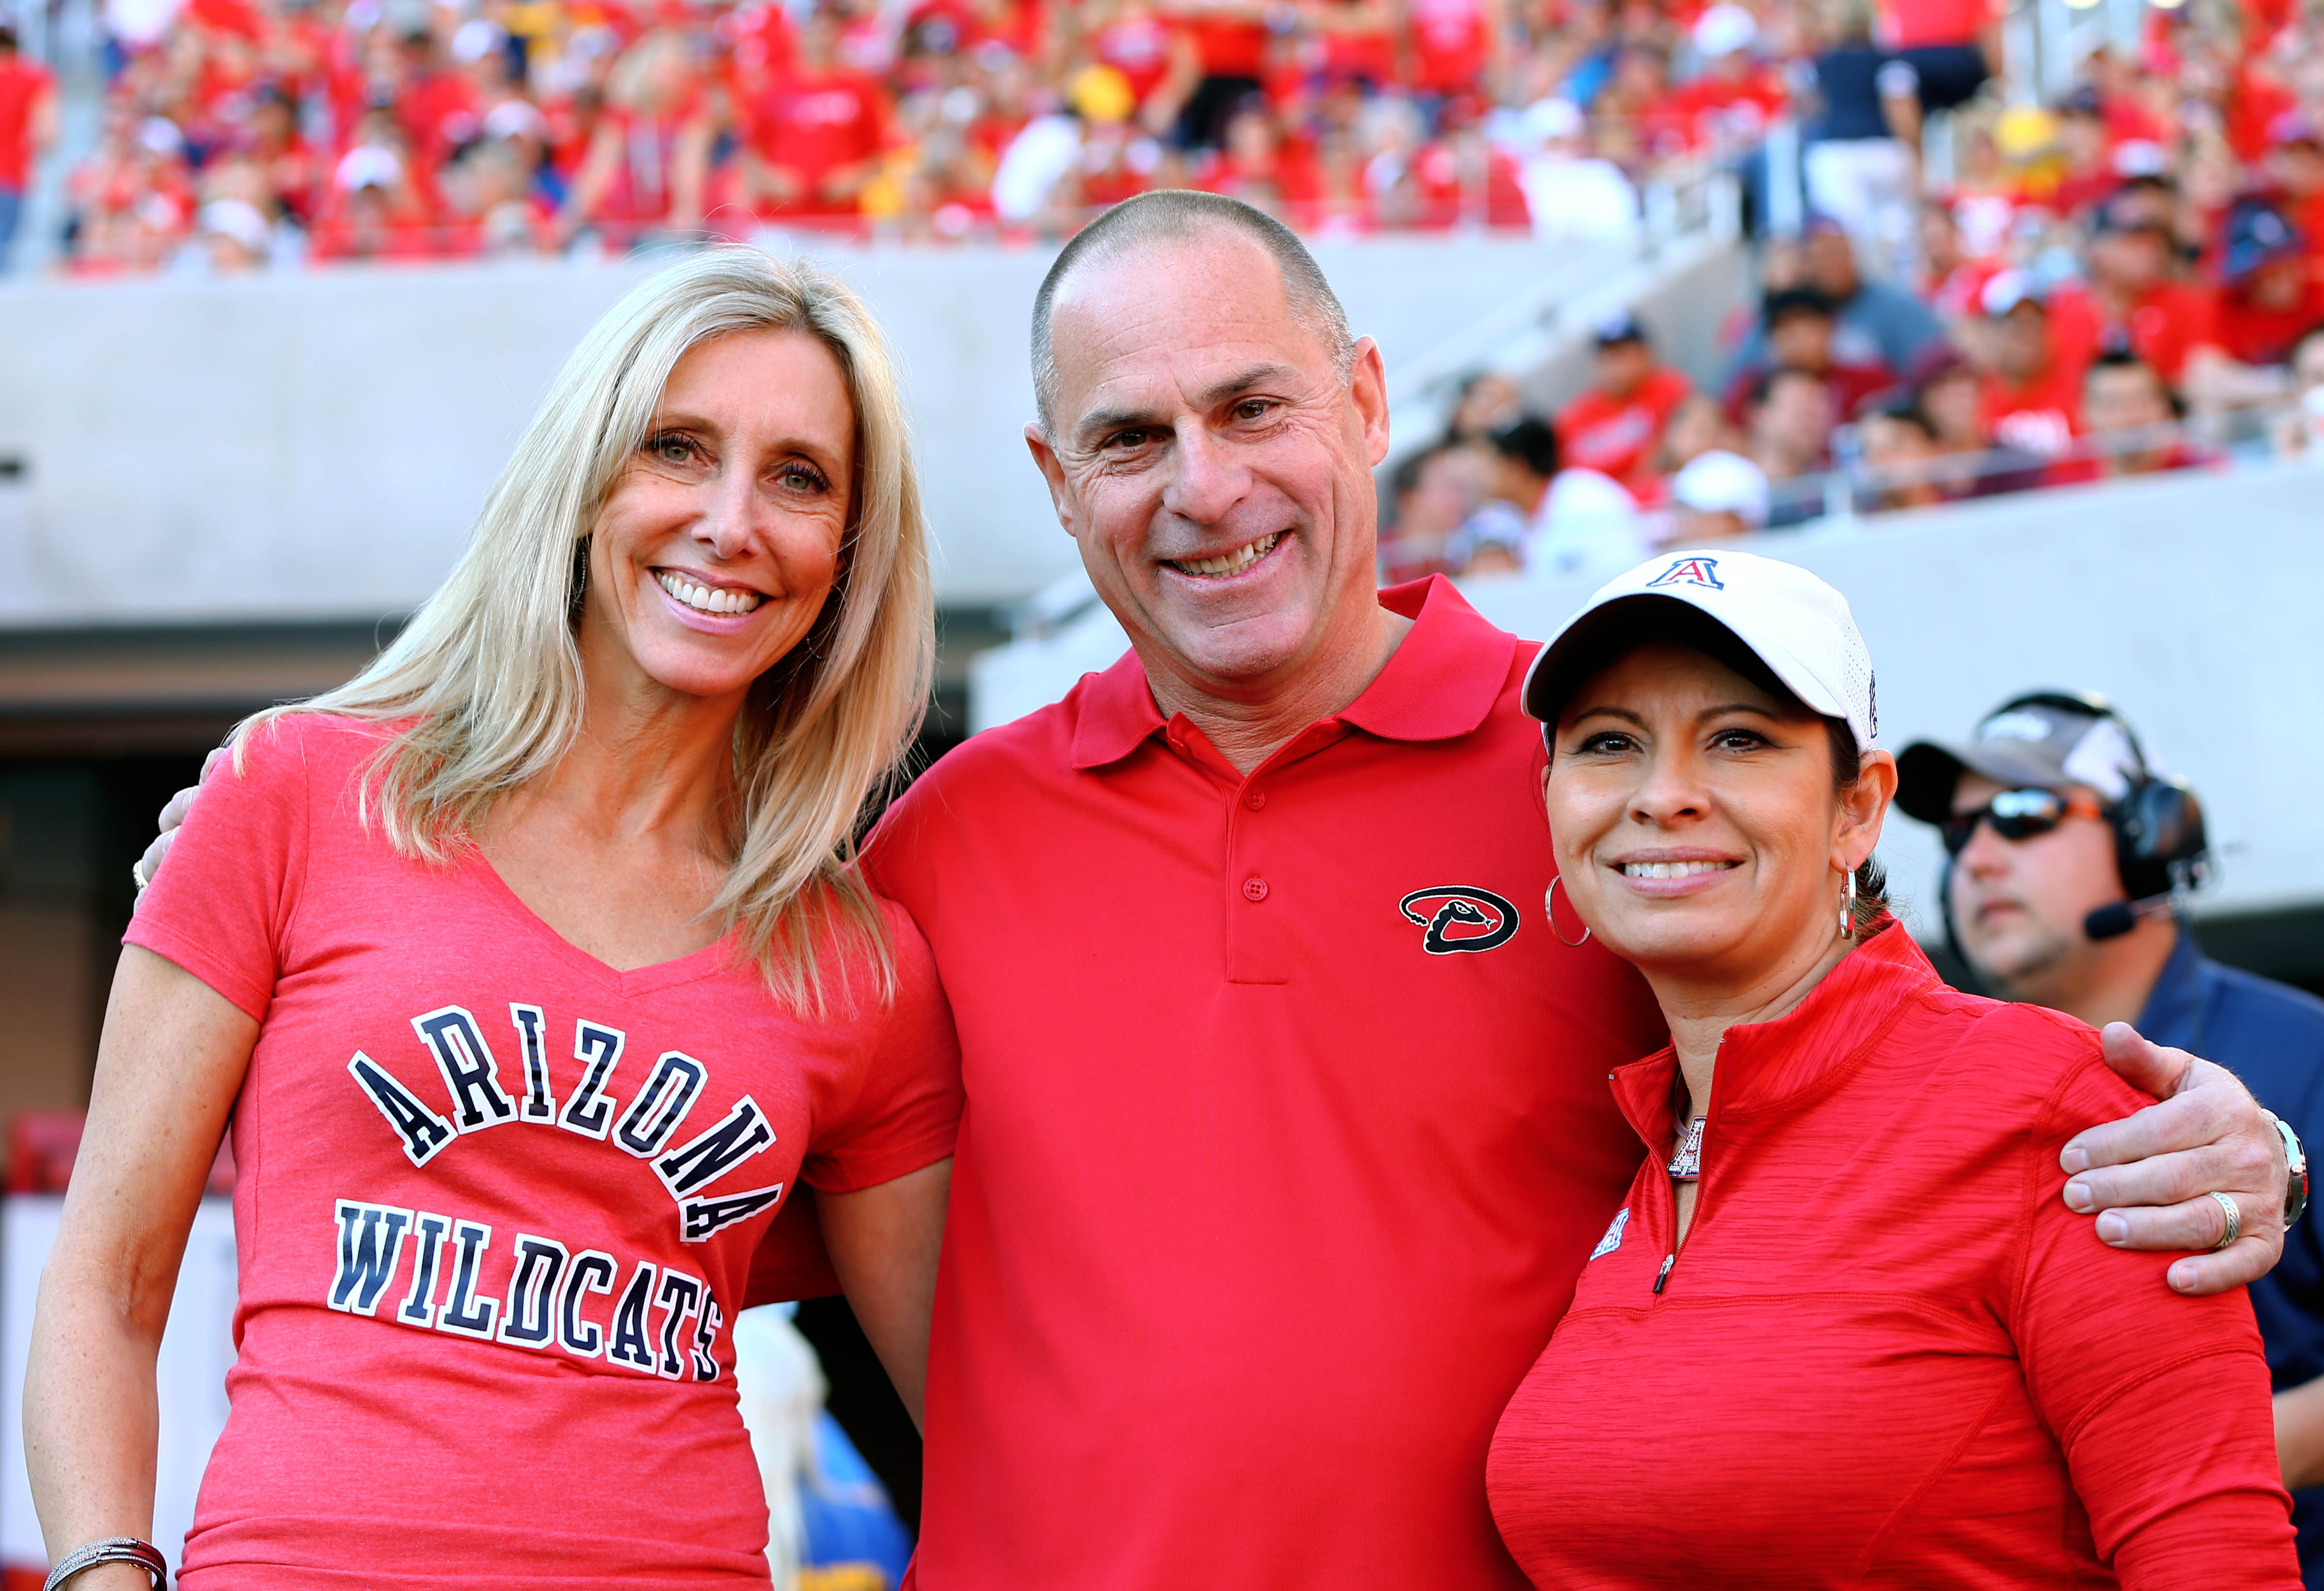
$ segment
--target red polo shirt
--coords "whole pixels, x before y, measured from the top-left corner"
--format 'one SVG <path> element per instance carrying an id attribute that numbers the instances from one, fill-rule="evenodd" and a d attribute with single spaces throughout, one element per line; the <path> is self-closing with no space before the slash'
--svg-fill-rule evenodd
<path id="1" fill-rule="evenodd" d="M 1606 952 L 1560 944 L 1541 915 L 1553 869 L 1538 792 L 1539 734 L 1517 706 L 1529 651 L 1436 578 L 1381 594 L 1416 624 L 1373 685 L 1243 777 L 1185 717 L 1162 718 L 1134 653 L 1039 713 L 972 740 L 924 776 L 886 817 L 869 850 L 872 875 L 927 933 L 959 1026 L 967 1104 L 958 1140 L 929 1370 L 919 1591 L 1263 1591 L 1305 1586 L 1519 1591 L 1526 1583 L 1498 1540 L 1482 1485 L 1494 1422 L 1543 1346 L 1641 1157 L 1604 1079 L 1664 1039 L 1644 986 Z"/>

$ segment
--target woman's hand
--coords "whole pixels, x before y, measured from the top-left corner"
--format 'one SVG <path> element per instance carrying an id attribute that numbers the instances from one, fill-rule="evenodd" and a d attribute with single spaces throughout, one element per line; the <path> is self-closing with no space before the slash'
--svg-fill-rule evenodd
<path id="1" fill-rule="evenodd" d="M 52 1559 L 98 1538 L 151 1535 L 158 1421 L 154 1366 L 185 1243 L 259 1028 L 253 1018 L 189 973 L 154 953 L 134 946 L 124 950 L 108 1003 L 87 1122 L 56 1239 L 42 1279 L 26 1372 L 23 1438 L 33 1500 Z M 134 1566 L 105 1566 L 75 1577 L 74 1587 L 99 1591 L 149 1584 Z"/>
<path id="2" fill-rule="evenodd" d="M 2086 1130 L 2069 1142 L 2060 1158 L 2069 1179 L 2061 1194 L 2070 1209 L 2098 1216 L 2097 1236 L 2112 1246 L 2132 1249 L 2209 1251 L 2226 1234 L 2227 1219 L 2211 1191 L 2232 1196 L 2241 1214 L 2241 1236 L 2219 1252 L 2199 1252 L 2171 1265 L 2171 1287 L 2190 1296 L 2220 1292 L 2264 1276 L 2282 1255 L 2288 1174 L 2282 1141 L 2251 1093 L 2225 1068 L 2142 1038 L 2127 1023 L 2110 1023 L 2102 1032 L 2106 1060 L 2126 1081 L 2161 1101 L 2123 1120 Z"/>
<path id="3" fill-rule="evenodd" d="M 826 1249 L 853 1310 L 917 1427 L 922 1423 L 927 1354 L 936 1278 L 953 1163 L 949 1158 L 890 1182 L 841 1195 L 818 1191 L 815 1199 Z"/>

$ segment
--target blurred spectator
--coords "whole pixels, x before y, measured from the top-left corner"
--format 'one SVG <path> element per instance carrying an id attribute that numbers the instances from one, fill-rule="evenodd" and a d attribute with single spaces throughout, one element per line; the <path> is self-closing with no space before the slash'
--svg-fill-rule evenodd
<path id="1" fill-rule="evenodd" d="M 1519 420 L 1523 411 L 1523 395 L 1514 377 L 1499 371 L 1481 371 L 1468 375 L 1460 384 L 1446 428 L 1448 438 L 1454 443 L 1478 443 L 1487 441 L 1494 433 Z"/>
<path id="2" fill-rule="evenodd" d="M 621 57 L 606 80 L 603 114 L 594 126 L 585 154 L 572 179 L 562 218 L 566 232 L 591 225 L 623 246 L 642 236 L 696 228 L 702 221 L 714 130 L 681 34 L 667 29 L 651 32 Z M 761 165 L 769 138 L 792 130 L 777 106 L 761 106 L 746 109 L 746 152 L 740 160 L 744 207 L 764 198 L 773 208 L 793 198 L 810 210 L 823 195 L 810 181 L 824 175 L 818 168 Z M 844 114 L 835 106 L 811 114 L 804 135 L 810 142 Z M 826 19 L 819 32 L 827 64 L 831 26 Z M 816 60 L 802 38 L 802 60 Z"/>
<path id="3" fill-rule="evenodd" d="M 1895 374 L 1885 364 L 1849 363 L 1836 357 L 1834 345 L 1837 323 L 1831 300 L 1820 288 L 1804 286 L 1779 290 L 1767 295 L 1762 306 L 1765 363 L 1745 368 L 1730 387 L 1727 400 L 1729 416 L 1741 417 L 1769 370 L 1805 374 L 1823 383 L 1830 392 L 1831 424 L 1849 417 L 1865 399 L 1895 385 Z"/>
<path id="4" fill-rule="evenodd" d="M 1979 297 L 1983 317 L 1973 342 L 1985 371 L 1983 409 L 1984 425 L 1996 442 L 2050 458 L 2063 455 L 2071 446 L 2081 419 L 2081 371 L 2057 353 L 2047 301 L 2032 275 L 2012 270 L 1992 278 Z"/>
<path id="5" fill-rule="evenodd" d="M 1536 237 L 1578 241 L 1625 241 L 1636 235 L 1640 225 L 1639 198 L 1633 183 L 1618 166 L 1593 152 L 1588 122 L 1582 109 L 1568 99 L 1552 97 L 1528 106 L 1519 120 L 1521 144 L 1526 152 L 1520 179 Z"/>
<path id="6" fill-rule="evenodd" d="M 1690 546 L 1741 536 L 1766 526 L 1770 510 L 1769 483 L 1761 469 L 1748 459 L 1725 450 L 1712 450 L 1698 455 L 1674 476 L 1672 485 L 1672 520 L 1666 546 Z"/>
<path id="7" fill-rule="evenodd" d="M 2004 267 L 1990 257 L 1973 257 L 1969 250 L 1952 202 L 1941 199 L 1925 202 L 1921 208 L 1918 235 L 1921 286 L 1918 302 L 1927 305 L 1939 323 L 1955 322 L 1976 312 L 1978 295 L 1986 281 Z"/>
<path id="8" fill-rule="evenodd" d="M 795 57 L 761 89 L 737 102 L 739 206 L 763 219 L 827 217 L 853 214 L 878 170 L 893 113 L 883 84 L 842 60 L 839 15 L 830 10 L 816 10 L 798 31 Z M 696 112 L 675 77 L 665 89 L 680 122 Z M 681 197 L 674 194 L 667 219 L 673 225 L 687 224 Z"/>
<path id="9" fill-rule="evenodd" d="M 1999 24 L 2002 8 L 1993 0 L 1880 0 L 1875 30 L 1880 43 L 1893 53 L 1892 69 L 1883 85 L 1884 97 L 1902 102 L 1891 113 L 1892 124 L 1908 146 L 1918 149 L 1923 115 L 1952 109 L 1968 102 L 1988 79 L 2000 53 Z"/>
<path id="10" fill-rule="evenodd" d="M 1808 281 L 1829 297 L 1839 323 L 1835 356 L 1852 363 L 1884 366 L 1901 372 L 1944 340 L 1942 326 L 1929 307 L 1896 284 L 1866 280 L 1859 271 L 1856 246 L 1842 228 L 1825 218 L 1811 217 L 1805 230 L 1803 260 Z"/>
<path id="11" fill-rule="evenodd" d="M 2324 323 L 2324 283 L 2304 237 L 2290 225 L 2281 210 L 2263 198 L 2246 198 L 2231 205 L 2225 223 L 2217 328 L 2220 346 L 2228 356 L 2246 365 L 2262 366 L 2287 363 L 2295 345 L 2310 329 Z"/>
<path id="12" fill-rule="evenodd" d="M 2172 190 L 2157 178 L 2140 178 L 2123 185 L 2094 209 L 2084 258 L 2088 274 L 2048 295 L 2052 344 L 2057 360 L 2079 376 L 2110 337 L 2124 341 L 2171 386 L 2178 387 L 2193 378 L 2191 367 L 2207 358 L 2219 362 L 2214 304 L 2209 295 L 2171 275 L 2175 250 Z"/>
<path id="13" fill-rule="evenodd" d="M 2312 252 L 2324 251 L 2324 139 L 2309 115 L 2296 111 L 2278 117 L 2270 131 L 2269 147 L 2259 173 L 2264 188 L 2273 193 L 2292 224 L 2301 233 Z"/>
<path id="14" fill-rule="evenodd" d="M 1770 499 L 1762 522 L 1770 529 L 1805 523 L 1821 511 L 1823 498 L 1821 476 L 1836 418 L 1831 386 L 1818 375 L 1799 369 L 1779 368 L 1760 376 L 1747 394 L 1745 410 L 1749 457 L 1766 481 Z"/>
<path id="15" fill-rule="evenodd" d="M 1691 30 L 1690 40 L 1702 68 L 1698 76 L 1669 92 L 1665 100 L 1664 115 L 1691 147 L 1723 157 L 1748 147 L 1763 136 L 1768 125 L 1786 110 L 1789 97 L 1779 77 L 1753 53 L 1761 37 L 1758 23 L 1750 11 L 1730 0 L 1721 0 L 1702 11 Z"/>
<path id="16" fill-rule="evenodd" d="M 1838 0 L 1835 36 L 1812 66 L 1821 109 L 1807 126 L 1803 168 L 1808 202 L 1841 226 L 1851 239 L 1884 262 L 1895 261 L 1908 242 L 1911 198 L 1917 181 L 1917 85 L 1914 69 L 1872 39 L 1873 14 L 1868 0 Z"/>
<path id="17" fill-rule="evenodd" d="M 2174 422 L 2180 418 L 2169 388 L 2158 369 L 2128 349 L 2109 349 L 2092 363 L 2085 379 L 2083 410 L 2086 425 L 2101 450 L 2086 469 L 2061 469 L 2058 478 L 2068 480 L 2123 477 L 2177 470 L 2206 462 L 2175 435 Z"/>
<path id="18" fill-rule="evenodd" d="M 0 20 L 0 276 L 7 273 L 35 163 L 54 141 L 57 131 L 57 102 L 53 77 L 42 66 L 21 56 L 14 27 Z"/>
<path id="19" fill-rule="evenodd" d="M 214 199 L 202 206 L 197 216 L 197 235 L 203 252 L 180 254 L 180 261 L 196 269 L 197 273 L 214 275 L 243 274 L 264 269 L 272 253 L 272 235 L 265 216 L 245 198 L 229 198 Z"/>
<path id="20" fill-rule="evenodd" d="M 1875 487 L 1874 501 L 1860 506 L 1881 510 L 1933 506 L 1947 499 L 1938 478 L 1943 457 L 1934 427 L 1910 397 L 1901 393 L 1874 404 L 1858 423 L 1864 464 L 1871 473 Z"/>
<path id="21" fill-rule="evenodd" d="M 1637 503 L 1621 484 L 1601 472 L 1583 467 L 1561 467 L 1559 437 L 1550 425 L 1526 418 L 1490 436 L 1483 487 L 1487 497 L 1463 526 L 1452 561 L 1463 575 L 1528 572 L 1538 577 L 1579 574 L 1609 576 L 1635 564 L 1646 550 Z"/>
<path id="22" fill-rule="evenodd" d="M 1215 148 L 1223 144 L 1227 125 L 1235 110 L 1250 96 L 1261 94 L 1269 38 L 1267 7 L 1258 0 L 1166 0 L 1164 13 L 1176 20 L 1190 39 L 1200 76 L 1176 109 L 1176 139 L 1183 148 Z"/>
<path id="23" fill-rule="evenodd" d="M 1399 43 L 1410 66 L 1405 81 L 1420 95 L 1441 100 L 1474 94 L 1499 76 L 1505 61 L 1508 35 L 1501 0 L 1406 0 L 1390 14 L 1401 13 L 1403 26 Z"/>
<path id="24" fill-rule="evenodd" d="M 2111 191 L 2120 179 L 2114 164 L 2116 139 L 2107 122 L 2104 98 L 2094 86 L 2083 84 L 2070 92 L 2058 106 L 2054 122 L 2058 168 L 2049 181 L 2048 203 L 2059 215 L 2076 217 Z"/>
<path id="25" fill-rule="evenodd" d="M 2305 334 L 2292 352 L 2289 364 L 2295 405 L 2277 418 L 2270 430 L 2276 452 L 2287 456 L 2324 457 L 2324 325 Z"/>
<path id="26" fill-rule="evenodd" d="M 2046 456 L 1998 440 L 1987 420 L 1985 386 L 1975 366 L 1950 350 L 1941 350 L 1923 362 L 1912 391 L 1913 408 L 1926 423 L 1940 459 L 1932 477 L 1948 498 L 1975 497 L 2031 489 L 2043 483 Z"/>
<path id="27" fill-rule="evenodd" d="M 1976 371 L 1964 358 L 1948 349 L 1923 360 L 1915 372 L 1912 390 L 1913 401 L 1929 423 L 1933 440 L 1941 452 L 1960 455 L 1980 454 L 1992 445 L 1992 437 L 1984 416 L 1980 384 Z"/>
<path id="28" fill-rule="evenodd" d="M 1693 391 L 1684 374 L 1657 363 L 1643 326 L 1627 310 L 1609 317 L 1593 329 L 1594 360 L 1592 384 L 1556 417 L 1557 439 L 1565 459 L 1576 467 L 1598 471 L 1642 493 L 1649 487 L 1656 452 L 1672 413 Z"/>
<path id="29" fill-rule="evenodd" d="M 1447 569 L 1455 549 L 1454 538 L 1481 497 L 1473 457 L 1466 448 L 1439 444 L 1412 452 L 1398 463 L 1389 480 L 1395 515 L 1391 534 L 1381 538 L 1381 583 L 1391 585 Z"/>
<path id="30" fill-rule="evenodd" d="M 1746 446 L 1740 434 L 1720 406 L 1707 394 L 1697 392 L 1683 400 L 1673 411 L 1655 453 L 1655 472 L 1662 485 L 1701 455 L 1713 451 L 1739 452 Z"/>
<path id="31" fill-rule="evenodd" d="M 1928 306 L 1897 285 L 1868 280 L 1858 269 L 1856 246 L 1839 224 L 1827 216 L 1810 216 L 1802 242 L 1786 255 L 1772 251 L 1763 278 L 1770 292 L 1803 288 L 1820 291 L 1836 321 L 1831 339 L 1831 357 L 1845 365 L 1886 372 L 1904 372 L 1945 340 L 1943 326 Z M 1729 363 L 1729 382 L 1757 366 L 1784 363 L 1767 353 L 1768 323 L 1763 312 Z"/>

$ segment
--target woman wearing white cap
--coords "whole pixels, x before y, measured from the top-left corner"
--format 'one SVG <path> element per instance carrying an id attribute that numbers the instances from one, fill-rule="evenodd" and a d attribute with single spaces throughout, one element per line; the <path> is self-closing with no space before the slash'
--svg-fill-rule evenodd
<path id="1" fill-rule="evenodd" d="M 1560 873 L 1551 926 L 1570 940 L 1588 932 L 1643 970 L 1675 1042 L 1610 1079 L 1648 1158 L 1579 1283 L 1571 1311 L 1499 1423 L 1489 1473 L 1493 1512 L 1516 1559 L 1540 1586 L 2064 1586 L 2298 1587 L 2287 1502 L 2277 1483 L 2264 1360 L 2241 1293 L 2194 1300 L 2173 1294 L 2164 1257 L 2091 1244 L 2061 1199 L 2060 1152 L 2077 1129 L 2142 1102 L 2104 1063 L 2097 1034 L 2055 1014 L 1953 992 L 1886 911 L 1872 852 L 1897 781 L 1894 757 L 1877 748 L 1872 666 L 1840 593 L 1791 565 L 1720 550 L 1666 555 L 1603 588 L 1542 652 L 1526 688 L 1551 749 L 1544 789 Z M 2243 1212 L 2222 1194 L 2232 1242 Z"/>

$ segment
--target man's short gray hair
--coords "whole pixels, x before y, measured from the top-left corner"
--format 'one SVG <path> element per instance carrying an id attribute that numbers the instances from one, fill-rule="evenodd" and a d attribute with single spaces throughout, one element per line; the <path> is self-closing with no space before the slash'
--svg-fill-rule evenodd
<path id="1" fill-rule="evenodd" d="M 1037 294 L 1031 326 L 1032 370 L 1041 429 L 1051 431 L 1058 380 L 1051 336 L 1054 300 L 1068 277 L 1081 265 L 1111 261 L 1143 246 L 1192 240 L 1213 226 L 1237 232 L 1259 244 L 1276 262 L 1291 317 L 1330 351 L 1337 376 L 1345 382 L 1352 369 L 1356 345 L 1343 308 L 1309 251 L 1284 224 L 1248 204 L 1228 197 L 1197 190 L 1161 189 L 1141 194 L 1111 207 L 1067 243 L 1047 272 Z"/>

